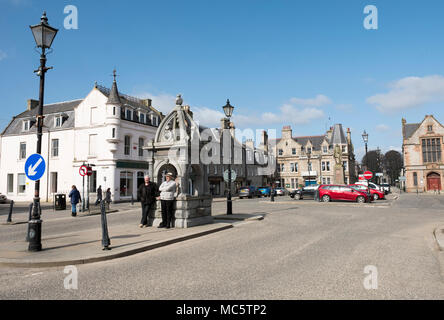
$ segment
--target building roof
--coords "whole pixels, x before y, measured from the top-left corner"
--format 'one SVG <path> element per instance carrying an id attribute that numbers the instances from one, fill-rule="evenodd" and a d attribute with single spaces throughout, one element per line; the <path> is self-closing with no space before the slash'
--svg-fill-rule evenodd
<path id="1" fill-rule="evenodd" d="M 117 86 L 116 80 L 114 80 L 109 94 L 107 104 L 121 105 L 119 104 L 121 104 L 121 100 L 120 100 L 118 91 Z"/>
<path id="2" fill-rule="evenodd" d="M 333 128 L 333 130 L 331 139 L 330 143 L 331 145 L 340 144 L 347 144 L 347 140 L 344 133 L 342 126 L 342 124 L 335 124 Z"/>
<path id="3" fill-rule="evenodd" d="M 405 124 L 403 127 L 403 135 L 404 139 L 407 139 L 411 137 L 416 130 L 420 127 L 421 123 L 413 123 L 409 124 Z"/>
<path id="4" fill-rule="evenodd" d="M 59 102 L 57 103 L 44 105 L 43 110 L 43 114 L 45 115 L 50 114 L 61 113 L 71 111 L 80 104 L 83 100 L 84 99 L 80 99 L 76 100 L 63 102 Z M 38 107 L 35 107 L 34 109 L 28 110 L 25 111 L 16 116 L 15 118 L 21 118 L 34 117 L 36 116 L 38 111 Z"/>

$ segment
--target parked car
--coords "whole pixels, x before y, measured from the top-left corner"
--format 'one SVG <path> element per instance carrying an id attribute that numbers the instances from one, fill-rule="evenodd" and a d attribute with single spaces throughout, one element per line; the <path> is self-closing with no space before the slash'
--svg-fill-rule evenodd
<path id="1" fill-rule="evenodd" d="M 348 186 L 344 185 L 321 185 L 318 190 L 319 190 L 319 197 L 320 201 L 324 202 L 328 202 L 332 200 L 354 201 L 360 203 L 368 202 L 372 201 L 372 197 L 366 192 L 359 191 Z"/>
<path id="2" fill-rule="evenodd" d="M 391 192 L 391 188 L 390 184 L 386 183 L 382 183 L 380 186 L 384 191 L 385 194 L 387 194 Z"/>
<path id="3" fill-rule="evenodd" d="M 7 203 L 8 201 L 8 199 L 7 199 L 6 195 L 4 195 L 0 193 L 0 203 Z"/>
<path id="4" fill-rule="evenodd" d="M 363 181 L 359 181 L 357 182 L 356 183 L 356 184 L 363 185 L 367 186 L 367 184 L 369 188 L 375 189 L 380 191 L 384 191 L 383 190 L 380 186 L 375 184 L 371 182 Z"/>
<path id="5" fill-rule="evenodd" d="M 365 192 L 370 191 L 371 196 L 373 197 L 373 200 L 384 199 L 385 197 L 385 196 L 384 192 L 377 190 L 373 188 L 368 188 L 367 186 L 359 184 L 352 184 L 351 187 L 359 191 Z"/>
<path id="6" fill-rule="evenodd" d="M 262 196 L 269 197 L 271 194 L 271 187 L 265 186 L 261 186 L 263 187 L 258 187 L 258 189 L 261 193 Z M 276 191 L 274 191 L 275 196 L 276 195 Z"/>
<path id="7" fill-rule="evenodd" d="M 239 190 L 239 198 L 242 199 L 245 197 L 251 198 L 256 197 L 261 197 L 262 193 L 254 186 L 248 186 L 246 187 L 241 187 Z"/>
<path id="8" fill-rule="evenodd" d="M 283 196 L 287 194 L 287 190 L 285 188 L 279 187 L 277 188 L 275 188 L 276 194 L 277 195 Z"/>
<path id="9" fill-rule="evenodd" d="M 314 199 L 315 195 L 316 192 L 319 187 L 319 185 L 311 185 L 298 189 L 294 190 L 290 192 L 290 196 L 291 198 L 295 198 L 296 200 L 305 199 Z"/>

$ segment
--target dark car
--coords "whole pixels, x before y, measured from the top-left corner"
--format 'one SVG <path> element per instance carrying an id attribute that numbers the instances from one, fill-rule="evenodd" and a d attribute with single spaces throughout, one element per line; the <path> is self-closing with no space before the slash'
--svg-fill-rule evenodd
<path id="1" fill-rule="evenodd" d="M 373 197 L 369 193 L 356 190 L 349 186 L 341 185 L 321 185 L 318 190 L 319 190 L 319 197 L 320 201 L 324 202 L 328 202 L 332 200 L 352 201 L 360 203 L 369 202 L 373 200 Z"/>
<path id="2" fill-rule="evenodd" d="M 305 199 L 314 199 L 318 188 L 319 188 L 319 185 L 312 185 L 297 189 L 290 192 L 290 196 L 291 198 L 295 198 L 296 200 Z"/>
<path id="3" fill-rule="evenodd" d="M 383 189 L 385 194 L 387 194 L 391 192 L 391 189 L 390 184 L 386 183 L 382 183 L 381 185 L 380 183 L 380 187 Z"/>
<path id="4" fill-rule="evenodd" d="M 245 197 L 251 198 L 256 197 L 261 197 L 262 193 L 259 191 L 257 187 L 253 186 L 248 186 L 246 187 L 241 187 L 239 190 L 239 198 L 242 199 Z"/>

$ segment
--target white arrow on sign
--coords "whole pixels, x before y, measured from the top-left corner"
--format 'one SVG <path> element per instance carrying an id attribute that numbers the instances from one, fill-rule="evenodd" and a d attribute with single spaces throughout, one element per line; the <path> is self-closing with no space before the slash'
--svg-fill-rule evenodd
<path id="1" fill-rule="evenodd" d="M 32 176 L 36 175 L 37 172 L 35 171 L 38 166 L 39 166 L 42 161 L 42 158 L 39 158 L 37 162 L 36 162 L 33 167 L 33 165 L 30 165 L 28 168 L 28 176 Z"/>

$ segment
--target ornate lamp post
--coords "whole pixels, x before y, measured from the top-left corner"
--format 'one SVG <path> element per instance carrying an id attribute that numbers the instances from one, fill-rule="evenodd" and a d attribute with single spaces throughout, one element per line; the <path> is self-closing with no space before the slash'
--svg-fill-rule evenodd
<path id="1" fill-rule="evenodd" d="M 48 20 L 46 16 L 46 12 L 43 12 L 40 24 L 29 26 L 32 32 L 37 46 L 42 49 L 40 59 L 40 66 L 38 70 L 34 71 L 40 78 L 39 99 L 39 103 L 37 115 L 37 148 L 36 153 L 41 154 L 42 135 L 43 117 L 44 91 L 45 73 L 53 67 L 46 67 L 46 56 L 45 51 L 50 48 L 58 30 L 52 27 L 48 24 Z M 41 240 L 41 226 L 42 222 L 40 218 L 40 199 L 39 195 L 40 183 L 38 179 L 35 183 L 35 193 L 33 203 L 33 210 L 31 218 L 29 222 L 29 244 L 28 251 L 39 251 L 42 249 Z"/>
<path id="2" fill-rule="evenodd" d="M 367 134 L 365 130 L 364 131 L 362 135 L 363 140 L 365 144 L 365 152 L 366 160 L 365 162 L 366 170 L 368 170 L 368 160 L 367 155 L 368 155 L 367 153 L 368 149 L 367 151 L 368 137 L 368 132 Z"/>
<path id="3" fill-rule="evenodd" d="M 230 159 L 228 165 L 228 183 L 227 204 L 227 215 L 231 215 L 232 213 L 232 209 L 231 188 L 231 178 L 232 180 L 231 171 L 231 132 L 229 132 L 230 136 L 230 145 L 229 143 L 230 151 Z M 222 107 L 227 118 L 226 119 L 225 123 L 230 123 L 230 119 L 232 115 L 234 108 L 234 107 L 230 105 L 230 103 L 229 99 L 227 99 L 227 103 L 226 105 Z M 228 128 L 223 128 L 226 129 Z"/>
<path id="4" fill-rule="evenodd" d="M 308 162 L 308 177 L 309 185 L 311 185 L 311 169 L 310 171 L 311 163 L 310 161 L 311 157 L 311 148 L 309 148 L 307 152 L 306 151 Z"/>

